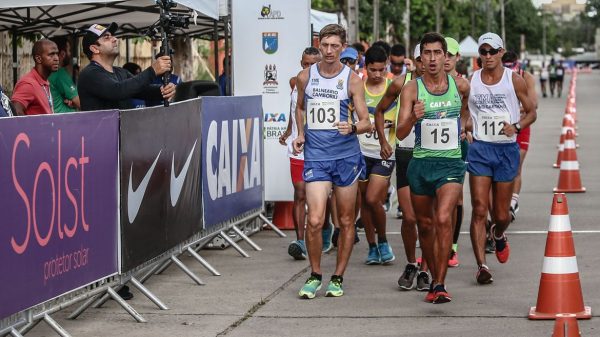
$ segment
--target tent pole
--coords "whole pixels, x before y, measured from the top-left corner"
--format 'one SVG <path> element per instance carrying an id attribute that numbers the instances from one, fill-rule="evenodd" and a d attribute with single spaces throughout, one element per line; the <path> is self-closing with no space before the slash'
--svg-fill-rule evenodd
<path id="1" fill-rule="evenodd" d="M 17 54 L 18 50 L 17 49 L 18 45 L 17 38 L 18 34 L 17 29 L 18 28 L 14 27 L 12 29 L 12 56 L 13 78 L 13 89 L 18 79 L 18 63 Z"/>
<path id="2" fill-rule="evenodd" d="M 214 60 L 214 68 L 215 78 L 218 83 L 219 73 L 219 47 L 218 24 L 218 20 L 213 20 L 213 38 Z"/>
<path id="3" fill-rule="evenodd" d="M 127 63 L 130 62 L 130 38 L 128 37 L 125 39 L 126 43 L 126 61 Z"/>
<path id="4" fill-rule="evenodd" d="M 224 40 L 225 56 L 227 57 L 231 57 L 229 54 L 229 22 L 230 16 L 228 15 L 224 17 L 224 30 L 225 42 Z M 231 64 L 231 60 L 228 62 L 224 62 L 224 71 L 226 75 L 229 80 L 226 84 L 226 90 L 225 88 L 226 95 L 233 95 L 231 85 L 232 81 L 230 65 Z"/>

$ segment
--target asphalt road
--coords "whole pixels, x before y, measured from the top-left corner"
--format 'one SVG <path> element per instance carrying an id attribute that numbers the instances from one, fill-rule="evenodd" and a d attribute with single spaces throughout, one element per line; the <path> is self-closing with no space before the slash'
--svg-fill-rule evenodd
<path id="1" fill-rule="evenodd" d="M 518 218 L 510 227 L 511 258 L 507 265 L 500 265 L 492 254 L 487 257 L 496 282 L 482 287 L 475 282 L 476 267 L 468 234 L 470 215 L 470 198 L 465 185 L 465 219 L 459 243 L 460 266 L 449 271 L 447 286 L 453 297 L 452 303 L 436 305 L 423 302 L 424 293 L 399 290 L 396 282 L 406 263 L 401 242 L 399 221 L 388 215 L 389 238 L 398 259 L 391 266 L 368 266 L 363 264 L 368 249 L 364 238 L 356 245 L 345 278 L 345 295 L 340 298 L 325 298 L 322 291 L 315 300 L 298 300 L 297 292 L 309 274 L 308 263 L 304 261 L 293 261 L 286 253 L 292 234 L 286 239 L 279 238 L 271 231 L 264 231 L 251 237 L 264 249 L 260 252 L 252 251 L 248 245 L 242 244 L 252 258 L 243 258 L 232 249 L 202 251 L 202 255 L 221 272 L 222 276 L 212 276 L 189 257 L 183 259 L 208 285 L 197 286 L 175 266 L 148 281 L 146 285 L 169 306 L 171 310 L 161 311 L 139 293 L 129 302 L 150 322 L 143 324 L 137 323 L 111 300 L 101 309 L 90 309 L 77 320 L 67 320 L 68 308 L 53 316 L 74 336 L 302 336 L 482 336 L 491 337 L 528 336 L 551 336 L 554 321 L 532 321 L 527 319 L 528 311 L 536 302 L 552 198 L 552 188 L 557 185 L 559 170 L 553 168 L 570 77 L 566 77 L 563 98 L 541 98 L 537 121 L 533 127 L 531 145 L 524 171 L 524 181 Z M 600 120 L 599 71 L 592 74 L 579 74 L 577 83 L 578 151 L 582 180 L 587 193 L 567 195 L 585 304 L 592 307 L 593 319 L 578 321 L 583 336 L 600 336 L 600 295 L 595 292 L 600 284 L 600 222 L 600 159 L 598 147 Z M 325 279 L 334 271 L 335 253 L 325 255 L 323 260 Z M 32 336 L 55 336 L 54 332 L 42 323 L 27 335 Z"/>

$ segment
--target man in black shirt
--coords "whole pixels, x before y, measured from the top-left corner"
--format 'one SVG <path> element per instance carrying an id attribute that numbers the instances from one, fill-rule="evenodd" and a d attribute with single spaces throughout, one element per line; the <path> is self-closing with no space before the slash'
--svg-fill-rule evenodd
<path id="1" fill-rule="evenodd" d="M 110 109 L 132 109 L 131 99 L 136 98 L 147 100 L 171 99 L 175 94 L 175 85 L 171 83 L 165 86 L 151 84 L 155 77 L 163 74 L 171 69 L 171 61 L 169 56 L 163 56 L 156 59 L 151 66 L 135 76 L 122 68 L 112 66 L 119 53 L 118 39 L 113 35 L 118 27 L 114 22 L 107 27 L 95 23 L 87 29 L 82 42 L 83 51 L 92 62 L 81 71 L 78 83 L 78 90 L 81 103 L 81 109 L 84 111 Z"/>

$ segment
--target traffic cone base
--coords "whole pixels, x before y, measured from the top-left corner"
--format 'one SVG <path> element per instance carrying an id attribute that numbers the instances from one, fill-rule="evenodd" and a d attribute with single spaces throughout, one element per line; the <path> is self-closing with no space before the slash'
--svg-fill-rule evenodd
<path id="1" fill-rule="evenodd" d="M 554 331 L 552 337 L 581 337 L 576 317 L 572 314 L 557 314 L 556 317 Z"/>
<path id="2" fill-rule="evenodd" d="M 534 320 L 549 320 L 556 319 L 557 314 L 553 313 L 542 313 L 536 312 L 536 307 L 531 307 L 528 317 L 529 319 Z M 574 314 L 577 319 L 591 319 L 592 314 L 591 311 L 591 307 L 587 306 L 584 307 L 585 310 Z"/>
<path id="3" fill-rule="evenodd" d="M 295 230 L 293 219 L 293 210 L 294 202 L 275 202 L 275 206 L 273 214 L 273 222 L 279 229 L 284 230 Z"/>

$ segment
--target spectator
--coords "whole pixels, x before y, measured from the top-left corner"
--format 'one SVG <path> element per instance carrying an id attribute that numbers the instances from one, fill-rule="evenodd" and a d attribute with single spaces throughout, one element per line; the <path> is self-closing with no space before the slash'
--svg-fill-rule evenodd
<path id="1" fill-rule="evenodd" d="M 223 60 L 222 67 L 223 65 L 223 71 L 221 75 L 219 76 L 218 81 L 220 89 L 221 96 L 231 96 L 231 82 L 229 76 L 227 75 L 226 68 L 226 64 L 231 72 L 231 67 L 230 56 L 226 56 Z"/>
<path id="2" fill-rule="evenodd" d="M 16 84 L 13 93 L 12 99 L 15 109 L 15 115 L 26 115 L 49 114 L 53 113 L 53 103 L 52 96 L 48 79 L 51 73 L 57 71 L 59 64 L 58 49 L 55 43 L 47 39 L 42 39 L 35 42 L 32 49 L 32 54 L 35 64 L 33 69 L 22 77 Z"/>
<path id="3" fill-rule="evenodd" d="M 133 107 L 131 98 L 148 99 L 171 99 L 175 93 L 175 86 L 171 84 L 164 86 L 151 85 L 155 76 L 160 75 L 171 69 L 171 61 L 169 56 L 163 56 L 154 61 L 151 67 L 134 76 L 123 68 L 113 66 L 115 60 L 119 53 L 118 39 L 113 35 L 118 27 L 114 22 L 107 27 L 97 24 L 92 25 L 86 31 L 82 41 L 83 51 L 90 60 L 90 64 L 81 71 L 78 83 L 78 88 L 82 111 L 109 109 L 128 109 Z"/>
<path id="4" fill-rule="evenodd" d="M 145 102 L 145 106 L 150 107 L 155 106 L 159 106 L 164 104 L 162 99 L 160 100 L 146 100 Z M 172 83 L 176 86 L 180 84 L 181 80 L 179 76 L 175 74 L 171 73 L 170 76 L 170 83 Z M 153 81 L 152 84 L 157 85 L 162 85 L 163 83 L 163 77 L 162 75 L 160 76 L 156 76 Z M 159 53 L 154 57 L 157 59 L 165 54 L 161 53 L 163 52 Z"/>
<path id="5" fill-rule="evenodd" d="M 123 68 L 130 72 L 133 76 L 137 75 L 142 72 L 142 71 L 141 67 L 137 64 L 132 62 L 128 62 L 123 65 Z M 146 107 L 146 101 L 142 99 L 132 98 L 131 100 L 134 108 L 141 108 Z"/>
<path id="6" fill-rule="evenodd" d="M 73 112 L 80 109 L 80 102 L 76 87 L 68 70 L 68 67 L 71 63 L 72 58 L 71 51 L 71 45 L 66 36 L 52 38 L 51 40 L 58 46 L 59 67 L 58 71 L 54 72 L 49 76 L 48 80 L 50 83 L 51 91 L 53 99 L 54 113 Z"/>
<path id="7" fill-rule="evenodd" d="M 1 86 L 0 87 L 0 118 L 3 117 L 9 117 L 13 116 L 13 108 L 9 98 L 5 94 Z"/>

